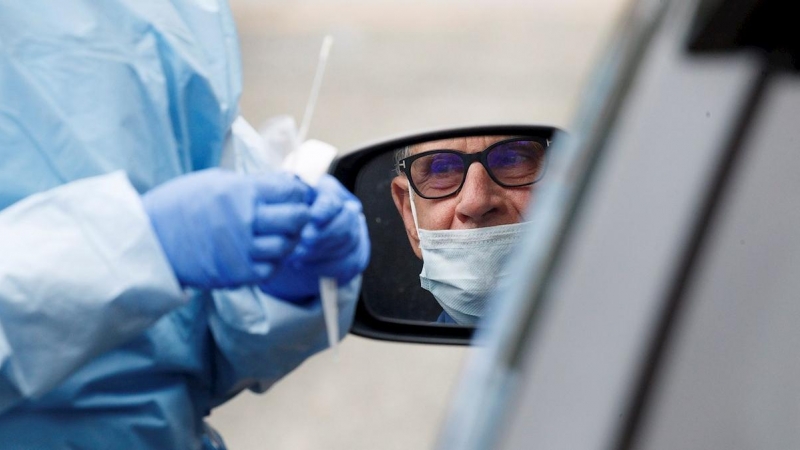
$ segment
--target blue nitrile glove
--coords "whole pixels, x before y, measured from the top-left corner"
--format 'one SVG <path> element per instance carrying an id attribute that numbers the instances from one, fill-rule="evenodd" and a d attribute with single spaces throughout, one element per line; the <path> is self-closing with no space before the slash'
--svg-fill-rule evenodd
<path id="1" fill-rule="evenodd" d="M 317 196 L 311 207 L 311 220 L 302 230 L 299 243 L 283 265 L 279 266 L 267 282 L 259 285 L 263 292 L 292 301 L 300 301 L 319 295 L 319 277 L 335 277 L 340 285 L 346 284 L 365 269 L 368 263 L 370 254 L 370 243 L 360 201 L 348 191 L 332 176 L 326 175 L 317 184 Z"/>
<path id="2" fill-rule="evenodd" d="M 313 197 L 312 189 L 292 175 L 284 173 L 271 173 L 257 176 L 236 174 L 218 169 L 210 169 L 178 177 L 144 194 L 142 200 L 156 234 L 181 285 L 206 289 L 230 287 L 259 283 L 268 278 L 280 261 L 294 249 L 301 231 L 310 219 L 310 209 L 308 205 Z"/>

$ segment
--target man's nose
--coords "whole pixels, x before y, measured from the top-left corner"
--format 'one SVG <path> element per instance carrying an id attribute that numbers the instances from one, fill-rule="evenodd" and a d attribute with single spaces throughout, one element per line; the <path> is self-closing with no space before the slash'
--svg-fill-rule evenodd
<path id="1" fill-rule="evenodd" d="M 494 213 L 496 213 L 499 206 L 499 199 L 497 191 L 500 187 L 490 178 L 488 173 L 484 167 L 479 163 L 473 163 L 468 168 L 464 184 L 459 194 L 459 201 L 455 210 L 457 218 L 463 222 L 474 222 L 479 225 Z"/>

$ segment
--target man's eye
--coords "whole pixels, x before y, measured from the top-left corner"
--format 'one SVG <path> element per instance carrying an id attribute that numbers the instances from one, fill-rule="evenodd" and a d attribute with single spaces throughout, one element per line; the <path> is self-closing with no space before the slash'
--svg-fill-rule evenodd
<path id="1" fill-rule="evenodd" d="M 433 161 L 430 167 L 430 172 L 433 174 L 443 174 L 453 172 L 458 170 L 461 165 L 451 160 L 442 159 L 438 159 Z"/>
<path id="2" fill-rule="evenodd" d="M 544 151 L 538 143 L 524 141 L 501 146 L 495 149 L 489 154 L 488 159 L 489 164 L 492 168 L 499 169 L 503 169 L 517 167 L 524 167 L 533 168 L 541 163 L 543 159 Z"/>
<path id="3" fill-rule="evenodd" d="M 515 151 L 503 151 L 505 152 L 500 152 L 497 158 L 495 158 L 493 162 L 498 166 L 503 167 L 513 166 L 521 163 L 527 159 L 529 159 L 528 155 Z"/>
<path id="4" fill-rule="evenodd" d="M 431 175 L 443 175 L 457 173 L 462 172 L 463 164 L 461 160 L 457 155 L 449 153 L 441 154 L 432 155 L 426 158 L 425 161 L 426 172 Z"/>

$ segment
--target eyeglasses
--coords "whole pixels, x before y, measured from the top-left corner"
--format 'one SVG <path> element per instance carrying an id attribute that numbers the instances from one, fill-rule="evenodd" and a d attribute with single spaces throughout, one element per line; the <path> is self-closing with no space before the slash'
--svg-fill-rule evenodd
<path id="1" fill-rule="evenodd" d="M 546 149 L 550 141 L 543 139 L 526 137 L 508 139 L 493 144 L 480 153 L 466 153 L 450 149 L 432 150 L 410 156 L 398 161 L 398 169 L 406 174 L 411 186 L 420 197 L 427 199 L 439 199 L 459 193 L 464 184 L 469 166 L 475 162 L 480 162 L 492 180 L 499 185 L 506 188 L 528 186 L 540 180 L 544 174 Z"/>

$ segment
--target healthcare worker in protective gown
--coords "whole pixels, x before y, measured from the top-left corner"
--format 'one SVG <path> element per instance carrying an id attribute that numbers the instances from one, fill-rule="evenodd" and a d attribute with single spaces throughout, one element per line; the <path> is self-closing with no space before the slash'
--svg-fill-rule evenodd
<path id="1" fill-rule="evenodd" d="M 320 276 L 338 278 L 340 330 L 349 330 L 362 271 L 368 261 L 369 244 L 359 202 L 329 176 L 313 188 L 285 173 L 242 174 L 256 166 L 262 170 L 276 159 L 267 145 L 253 145 L 253 131 L 238 115 L 240 68 L 235 28 L 225 0 L 27 0 L 0 0 L 0 446 L 4 449 L 188 449 L 223 448 L 220 439 L 202 420 L 211 410 L 246 388 L 260 393 L 327 344 L 317 282 Z"/>

